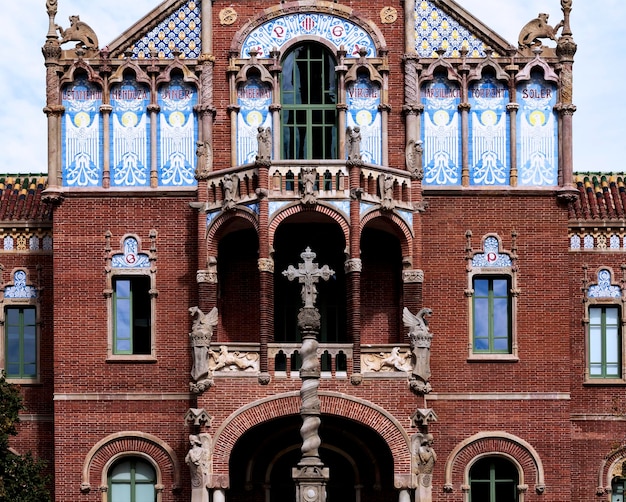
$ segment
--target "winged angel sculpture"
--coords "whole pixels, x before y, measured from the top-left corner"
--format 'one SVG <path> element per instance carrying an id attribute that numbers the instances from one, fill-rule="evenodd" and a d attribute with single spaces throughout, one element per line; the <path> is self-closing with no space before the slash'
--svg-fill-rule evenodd
<path id="1" fill-rule="evenodd" d="M 405 307 L 403 311 L 403 321 L 405 326 L 409 328 L 409 335 L 411 347 L 413 367 L 410 382 L 410 386 L 413 391 L 424 394 L 430 392 L 432 388 L 429 381 L 431 375 L 430 362 L 430 349 L 433 335 L 429 330 L 427 321 L 424 317 L 432 315 L 432 310 L 428 308 L 423 308 L 415 315 L 411 313 L 409 309 Z"/>

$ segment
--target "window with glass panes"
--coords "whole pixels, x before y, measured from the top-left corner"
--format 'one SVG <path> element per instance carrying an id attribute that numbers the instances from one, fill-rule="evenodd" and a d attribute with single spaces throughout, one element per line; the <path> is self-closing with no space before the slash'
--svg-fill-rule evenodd
<path id="1" fill-rule="evenodd" d="M 487 457 L 479 460 L 470 468 L 470 502 L 516 502 L 518 499 L 517 494 L 518 474 L 517 469 L 514 464 L 504 458 L 496 457 Z"/>
<path id="2" fill-rule="evenodd" d="M 37 341 L 36 308 L 32 306 L 7 306 L 5 309 L 5 351 L 6 355 L 5 366 L 5 371 L 8 378 L 37 378 Z"/>
<path id="3" fill-rule="evenodd" d="M 621 346 L 620 321 L 620 312 L 618 306 L 590 306 L 589 311 L 589 377 L 594 378 L 621 378 Z"/>
<path id="4" fill-rule="evenodd" d="M 156 476 L 154 468 L 147 462 L 141 459 L 132 457 L 116 463 L 109 472 L 108 481 L 108 502 L 154 502 L 156 499 L 156 492 L 155 488 L 156 480 Z"/>
<path id="5" fill-rule="evenodd" d="M 113 323 L 114 327 L 113 354 L 122 354 L 143 355 L 151 353 L 151 300 L 149 292 L 150 288 L 150 279 L 146 276 L 131 276 L 127 277 L 116 277 L 113 281 Z"/>
<path id="6" fill-rule="evenodd" d="M 306 43 L 296 47 L 287 54 L 282 63 L 281 90 L 282 119 L 281 123 L 282 157 L 286 159 L 335 159 L 337 155 L 337 96 L 335 70 L 335 61 L 331 53 L 323 45 L 316 43 Z"/>
<path id="7" fill-rule="evenodd" d="M 474 353 L 511 353 L 511 316 L 510 277 L 474 277 L 473 282 L 473 349 Z"/>

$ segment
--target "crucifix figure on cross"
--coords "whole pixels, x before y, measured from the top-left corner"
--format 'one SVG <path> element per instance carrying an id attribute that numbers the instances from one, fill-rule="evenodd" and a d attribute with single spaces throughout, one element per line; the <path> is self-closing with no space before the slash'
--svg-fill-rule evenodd
<path id="1" fill-rule="evenodd" d="M 281 273 L 291 281 L 298 277 L 299 283 L 303 284 L 301 294 L 304 306 L 304 308 L 315 308 L 315 304 L 317 295 L 317 290 L 315 285 L 321 277 L 326 282 L 335 272 L 326 265 L 321 268 L 319 268 L 317 263 L 313 263 L 313 259 L 316 257 L 316 253 L 312 252 L 309 246 L 300 256 L 305 262 L 298 264 L 298 270 L 291 265 L 287 269 Z"/>

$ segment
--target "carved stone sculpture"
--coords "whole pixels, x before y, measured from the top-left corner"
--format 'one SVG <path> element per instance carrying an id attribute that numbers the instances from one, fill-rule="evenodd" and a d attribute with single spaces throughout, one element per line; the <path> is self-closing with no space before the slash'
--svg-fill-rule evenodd
<path id="1" fill-rule="evenodd" d="M 228 174 L 223 177 L 222 182 L 224 199 L 223 200 L 223 207 L 224 211 L 234 209 L 239 199 L 239 179 L 237 175 L 232 175 Z"/>
<path id="2" fill-rule="evenodd" d="M 361 136 L 360 129 L 358 126 L 353 128 L 349 126 L 346 131 L 346 136 L 348 147 L 348 160 L 353 161 L 361 161 Z"/>
<path id="3" fill-rule="evenodd" d="M 542 46 L 540 39 L 545 38 L 556 40 L 556 32 L 563 26 L 563 22 L 558 23 L 554 28 L 548 24 L 549 15 L 545 13 L 540 13 L 537 18 L 530 21 L 522 28 L 518 40 L 519 48 L 528 48 L 532 46 Z"/>
<path id="4" fill-rule="evenodd" d="M 191 374 L 193 380 L 190 384 L 190 390 L 194 393 L 200 393 L 209 388 L 213 385 L 213 380 L 210 374 L 209 359 L 210 345 L 214 330 L 218 323 L 218 310 L 215 306 L 209 313 L 205 314 L 197 307 L 191 307 L 189 310 L 192 316 L 196 316 L 192 326 L 192 330 L 188 337 L 190 337 L 193 359 Z"/>
<path id="5" fill-rule="evenodd" d="M 413 465 L 412 469 L 417 478 L 416 500 L 423 502 L 432 502 L 432 475 L 437 456 L 432 446 L 433 442 L 433 438 L 432 434 L 415 433 L 411 438 Z"/>
<path id="6" fill-rule="evenodd" d="M 317 170 L 310 168 L 303 168 L 301 172 L 302 174 L 302 183 L 303 187 L 302 204 L 309 205 L 316 204 L 317 200 L 316 201 L 315 183 L 317 179 Z"/>
<path id="7" fill-rule="evenodd" d="M 393 191 L 394 185 L 394 177 L 390 173 L 385 175 L 380 175 L 378 178 L 379 189 L 381 202 L 381 208 L 385 210 L 391 210 L 395 207 Z"/>
<path id="8" fill-rule="evenodd" d="M 207 487 L 209 481 L 211 468 L 211 447 L 212 441 L 210 435 L 202 432 L 200 435 L 189 435 L 190 449 L 185 458 L 185 463 L 189 466 L 191 479 L 192 491 L 191 502 L 209 502 L 209 493 Z"/>
<path id="9" fill-rule="evenodd" d="M 196 145 L 197 167 L 196 165 L 195 175 L 197 179 L 204 179 L 208 176 L 211 171 L 212 161 L 212 151 L 210 143 L 207 141 L 198 141 Z"/>
<path id="10" fill-rule="evenodd" d="M 85 23 L 81 21 L 78 15 L 69 17 L 70 23 L 70 28 L 64 29 L 58 25 L 56 27 L 62 38 L 59 43 L 61 44 L 72 41 L 78 42 L 76 46 L 78 48 L 82 46 L 86 49 L 91 49 L 96 50 L 98 47 L 98 39 L 93 29 Z"/>
<path id="11" fill-rule="evenodd" d="M 411 139 L 408 143 L 406 149 L 406 165 L 411 174 L 415 179 L 422 180 L 423 178 L 423 151 L 422 142 Z"/>
<path id="12" fill-rule="evenodd" d="M 243 353 L 237 351 L 230 353 L 226 345 L 221 345 L 219 348 L 219 352 L 214 351 L 210 351 L 210 357 L 209 366 L 212 371 L 258 371 L 258 354 L 248 353 L 247 352 Z"/>
<path id="13" fill-rule="evenodd" d="M 392 372 L 394 371 L 407 372 L 412 369 L 410 352 L 400 353 L 400 347 L 393 347 L 390 354 L 382 352 L 378 354 L 364 354 L 363 357 L 364 372 Z"/>
<path id="14" fill-rule="evenodd" d="M 258 140 L 258 152 L 256 158 L 257 163 L 268 163 L 271 161 L 272 139 L 271 131 L 270 127 L 265 128 L 263 127 L 258 127 L 257 142 Z"/>
<path id="15" fill-rule="evenodd" d="M 405 326 L 409 328 L 409 336 L 411 345 L 413 364 L 410 386 L 413 391 L 420 394 L 426 394 L 432 390 L 429 380 L 431 375 L 430 364 L 430 349 L 433 335 L 429 330 L 427 321 L 424 316 L 431 315 L 432 311 L 428 308 L 424 308 L 419 311 L 417 315 L 413 315 L 406 306 L 403 311 L 403 321 Z"/>

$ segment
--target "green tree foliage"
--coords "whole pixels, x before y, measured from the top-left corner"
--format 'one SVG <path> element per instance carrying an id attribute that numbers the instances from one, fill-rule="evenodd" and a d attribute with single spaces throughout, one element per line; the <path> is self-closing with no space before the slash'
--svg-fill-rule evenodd
<path id="1" fill-rule="evenodd" d="M 23 402 L 17 386 L 6 382 L 4 373 L 0 371 L 0 502 L 50 502 L 51 498 L 47 486 L 49 479 L 44 474 L 46 462 L 36 459 L 29 453 L 25 455 L 16 455 L 9 450 L 9 437 L 17 434 L 16 425 L 19 421 L 19 411 L 24 409 Z"/>

